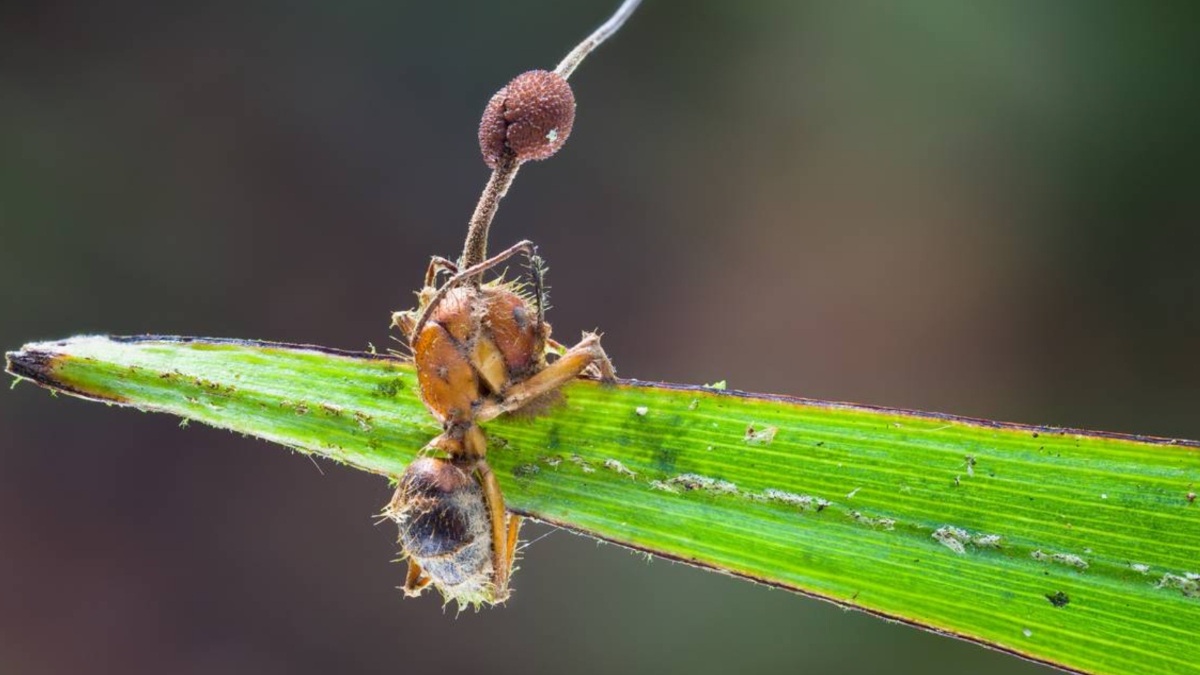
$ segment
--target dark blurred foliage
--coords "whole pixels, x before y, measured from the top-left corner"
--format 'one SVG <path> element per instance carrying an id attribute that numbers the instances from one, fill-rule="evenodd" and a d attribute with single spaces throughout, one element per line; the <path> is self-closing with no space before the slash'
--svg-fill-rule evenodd
<path id="1" fill-rule="evenodd" d="M 550 262 L 558 337 L 599 326 L 622 375 L 696 383 L 726 379 L 736 388 L 1119 431 L 1200 438 L 1200 339 L 1198 6 L 1194 3 L 885 1 L 648 2 L 637 17 L 572 78 L 580 106 L 573 137 L 557 158 L 525 168 L 497 218 L 495 245 L 531 237 Z M 0 345 L 86 332 L 199 334 L 309 342 L 349 348 L 388 345 L 388 311 L 409 306 L 430 254 L 455 255 L 486 173 L 475 143 L 476 119 L 491 93 L 523 69 L 550 66 L 614 7 L 615 0 L 579 2 L 102 3 L 48 1 L 4 3 L 0 21 Z M 434 600 L 402 601 L 393 527 L 372 522 L 389 495 L 385 481 L 209 428 L 177 429 L 176 420 L 59 399 L 22 385 L 0 407 L 0 673 L 235 673 L 450 672 L 486 667 L 496 672 L 1035 672 L 1038 666 L 759 586 L 640 557 L 559 532 L 529 548 L 510 607 L 457 617 Z"/>

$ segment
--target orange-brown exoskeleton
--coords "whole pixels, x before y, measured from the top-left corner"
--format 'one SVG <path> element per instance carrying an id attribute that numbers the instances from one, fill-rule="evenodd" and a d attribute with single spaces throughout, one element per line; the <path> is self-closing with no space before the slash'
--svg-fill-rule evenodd
<path id="1" fill-rule="evenodd" d="M 540 261 L 531 242 L 523 241 L 494 257 L 461 270 L 443 257 L 432 260 L 416 310 L 394 313 L 393 324 L 403 332 L 412 350 L 422 400 L 444 429 L 426 448 L 444 453 L 446 458 L 423 457 L 413 462 L 403 476 L 387 512 L 401 527 L 401 544 L 409 566 L 405 592 L 416 596 L 431 582 L 447 598 L 463 604 L 500 603 L 508 598 L 520 517 L 507 515 L 501 489 L 486 460 L 487 440 L 479 424 L 534 403 L 553 398 L 561 386 L 587 371 L 605 381 L 615 380 L 615 373 L 595 334 L 586 334 L 578 344 L 568 349 L 550 339 L 550 326 L 544 319 Z M 482 283 L 481 274 L 521 253 L 528 255 L 533 279 L 528 286 L 502 281 Z M 440 288 L 436 283 L 442 271 L 452 275 Z"/>

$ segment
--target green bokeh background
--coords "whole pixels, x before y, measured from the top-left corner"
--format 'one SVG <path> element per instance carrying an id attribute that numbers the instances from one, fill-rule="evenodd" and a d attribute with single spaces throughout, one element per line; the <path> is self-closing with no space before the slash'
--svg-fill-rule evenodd
<path id="1" fill-rule="evenodd" d="M 727 379 L 735 388 L 1117 431 L 1200 438 L 1200 197 L 1199 10 L 1193 3 L 816 0 L 742 3 L 648 0 L 633 22 L 572 78 L 580 108 L 573 136 L 560 156 L 524 169 L 495 223 L 496 246 L 531 237 L 549 261 L 559 338 L 599 326 L 622 376 L 696 383 Z M 485 176 L 474 133 L 485 100 L 517 72 L 550 66 L 615 6 L 615 1 L 256 3 L 9 2 L 0 14 L 0 346 L 85 332 L 198 334 L 384 348 L 389 310 L 409 307 L 429 254 L 455 255 Z M 456 616 L 431 598 L 403 602 L 392 528 L 373 518 L 390 495 L 385 481 L 215 430 L 48 396 L 26 385 L 0 397 L 0 673 L 326 673 L 493 668 L 495 673 L 590 672 L 1034 673 L 1042 667 L 795 596 L 555 533 L 529 547 L 508 608 Z"/>

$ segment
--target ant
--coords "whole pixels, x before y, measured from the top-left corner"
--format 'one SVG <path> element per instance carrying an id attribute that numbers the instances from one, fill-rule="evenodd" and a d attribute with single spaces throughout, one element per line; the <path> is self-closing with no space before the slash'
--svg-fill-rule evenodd
<path id="1" fill-rule="evenodd" d="M 499 203 L 523 161 L 546 159 L 563 145 L 573 125 L 575 100 L 566 79 L 585 56 L 619 28 L 641 0 L 627 0 L 610 19 L 569 54 L 555 71 L 530 71 L 515 78 L 488 102 L 478 135 L 484 160 L 494 170 L 470 223 L 462 257 L 458 263 L 435 255 L 428 268 L 416 309 L 392 314 L 392 324 L 404 335 L 416 367 L 420 397 L 444 430 L 425 449 L 444 453 L 446 458 L 423 455 L 408 465 L 384 514 L 399 523 L 401 550 L 408 562 L 404 593 L 413 598 L 431 584 L 460 604 L 495 604 L 507 601 L 521 518 L 506 512 L 502 490 L 486 459 L 488 441 L 480 424 L 520 409 L 533 410 L 552 402 L 561 386 L 586 373 L 612 384 L 617 377 L 596 333 L 585 333 L 581 341 L 570 349 L 550 338 L 551 327 L 545 320 L 544 266 L 531 241 L 522 241 L 489 259 L 486 255 L 488 230 Z M 530 278 L 526 284 L 500 280 L 483 283 L 483 274 L 523 253 L 529 262 Z M 443 273 L 450 276 L 439 286 Z"/>
<path id="2" fill-rule="evenodd" d="M 445 430 L 426 447 L 447 453 L 448 459 L 422 457 L 409 465 L 387 510 L 401 525 L 401 543 L 410 565 L 404 589 L 408 596 L 416 596 L 432 582 L 448 597 L 469 601 L 503 602 L 506 598 L 521 518 L 506 514 L 502 491 L 486 460 L 487 438 L 479 424 L 553 396 L 560 387 L 589 370 L 603 381 L 615 382 L 615 372 L 595 333 L 589 333 L 570 350 L 550 338 L 551 327 L 544 319 L 541 266 L 532 242 L 523 241 L 494 257 L 461 271 L 445 258 L 433 258 L 417 310 L 393 314 L 393 324 L 405 334 L 414 355 L 421 399 Z M 533 272 L 534 308 L 516 285 L 502 281 L 479 284 L 479 275 L 520 253 L 528 255 Z M 443 269 L 453 274 L 441 287 L 435 285 Z"/>

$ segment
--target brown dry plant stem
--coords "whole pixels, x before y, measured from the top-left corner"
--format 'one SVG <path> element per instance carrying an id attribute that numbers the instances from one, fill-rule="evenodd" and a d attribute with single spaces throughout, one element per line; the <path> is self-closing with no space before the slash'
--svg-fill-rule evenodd
<path id="1" fill-rule="evenodd" d="M 488 237 L 490 225 L 498 209 L 499 204 L 514 180 L 521 163 L 514 153 L 506 149 L 488 181 L 471 218 L 463 253 L 459 262 L 460 268 L 465 269 L 475 266 L 487 259 Z M 588 55 L 619 30 L 640 4 L 642 0 L 625 0 L 612 16 L 572 50 L 559 64 L 554 72 L 566 80 Z M 481 276 L 471 278 L 468 283 L 479 285 Z"/>

